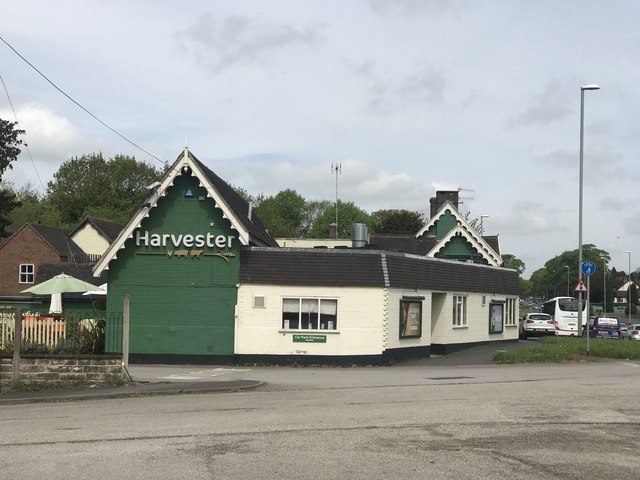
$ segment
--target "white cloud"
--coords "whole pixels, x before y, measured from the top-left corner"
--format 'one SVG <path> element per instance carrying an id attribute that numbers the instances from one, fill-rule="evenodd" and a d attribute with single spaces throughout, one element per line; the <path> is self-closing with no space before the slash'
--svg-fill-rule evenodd
<path id="1" fill-rule="evenodd" d="M 193 25 L 177 34 L 184 49 L 192 55 L 200 63 L 217 73 L 237 65 L 246 65 L 257 64 L 265 67 L 278 51 L 297 46 L 314 46 L 323 40 L 323 26 L 318 23 L 313 23 L 300 27 L 279 23 L 273 23 L 256 18 L 240 15 L 218 16 L 209 11 L 201 14 Z"/>

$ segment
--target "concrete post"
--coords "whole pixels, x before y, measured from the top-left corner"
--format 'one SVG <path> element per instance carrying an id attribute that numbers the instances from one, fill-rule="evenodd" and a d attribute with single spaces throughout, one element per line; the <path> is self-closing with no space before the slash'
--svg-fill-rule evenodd
<path id="1" fill-rule="evenodd" d="M 21 353 L 22 333 L 22 308 L 17 308 L 15 312 L 14 340 L 14 346 L 12 368 L 12 378 L 14 381 L 19 379 L 20 373 L 20 357 Z"/>

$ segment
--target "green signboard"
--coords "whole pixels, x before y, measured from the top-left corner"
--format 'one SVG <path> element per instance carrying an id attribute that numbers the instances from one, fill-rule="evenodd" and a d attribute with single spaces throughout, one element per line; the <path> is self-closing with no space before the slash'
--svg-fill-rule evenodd
<path id="1" fill-rule="evenodd" d="M 312 343 L 326 343 L 326 335 L 312 335 L 302 334 L 293 335 L 293 342 Z"/>

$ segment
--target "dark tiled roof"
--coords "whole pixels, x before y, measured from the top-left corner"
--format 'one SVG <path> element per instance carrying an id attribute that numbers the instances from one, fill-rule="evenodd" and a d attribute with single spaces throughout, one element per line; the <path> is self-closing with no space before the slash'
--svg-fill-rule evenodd
<path id="1" fill-rule="evenodd" d="M 496 234 L 495 236 L 484 236 L 482 237 L 485 242 L 499 255 L 501 255 L 500 248 L 499 238 Z"/>
<path id="2" fill-rule="evenodd" d="M 437 241 L 435 238 L 423 236 L 417 239 L 414 235 L 386 234 L 371 234 L 369 241 L 371 247 L 383 250 L 394 251 L 418 255 L 425 255 L 436 245 Z"/>
<path id="3" fill-rule="evenodd" d="M 512 270 L 469 263 L 367 249 L 281 249 L 253 247 L 243 247 L 241 255 L 240 283 L 259 284 L 317 286 L 345 286 L 406 288 L 411 289 L 417 288 L 438 291 L 476 292 L 519 295 L 518 273 Z"/>
<path id="4" fill-rule="evenodd" d="M 387 266 L 391 285 L 397 288 L 420 288 L 439 291 L 452 291 L 493 293 L 515 295 L 520 295 L 518 275 L 516 271 L 503 268 L 456 261 L 425 258 L 419 258 L 396 255 L 388 255 L 387 260 Z"/>
<path id="5" fill-rule="evenodd" d="M 55 227 L 37 224 L 28 224 L 31 228 L 59 254 L 63 258 L 83 258 L 85 254 L 81 248 L 69 237 L 71 231 L 59 227 Z"/>
<path id="6" fill-rule="evenodd" d="M 109 241 L 109 243 L 113 242 L 125 226 L 120 223 L 113 221 L 95 217 L 88 217 L 78 225 L 71 233 L 71 235 L 88 222 Z"/>
<path id="7" fill-rule="evenodd" d="M 243 247 L 241 254 L 240 276 L 241 282 L 250 283 L 274 283 L 280 285 L 354 286 L 379 286 L 384 284 L 384 279 L 380 257 L 375 255 L 354 255 L 352 251 L 345 249 L 295 249 L 251 248 Z"/>
<path id="8" fill-rule="evenodd" d="M 190 158 L 206 173 L 208 179 L 211 183 L 225 200 L 236 215 L 239 220 L 247 230 L 256 244 L 263 246 L 278 247 L 278 243 L 267 231 L 265 227 L 257 216 L 252 213 L 249 220 L 249 203 L 240 195 L 227 183 L 201 162 L 189 151 Z"/>
<path id="9" fill-rule="evenodd" d="M 106 273 L 97 278 L 93 276 L 92 269 L 93 265 L 88 263 L 82 263 L 64 262 L 62 263 L 45 263 L 39 265 L 37 273 L 36 283 L 41 283 L 52 278 L 57 275 L 63 273 L 74 277 L 81 280 L 95 285 L 99 285 L 106 282 Z"/>

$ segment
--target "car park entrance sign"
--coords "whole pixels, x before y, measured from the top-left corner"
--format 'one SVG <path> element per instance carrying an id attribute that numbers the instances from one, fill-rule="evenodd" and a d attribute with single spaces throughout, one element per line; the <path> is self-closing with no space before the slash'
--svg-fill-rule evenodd
<path id="1" fill-rule="evenodd" d="M 588 260 L 583 262 L 581 266 L 581 270 L 584 275 L 589 276 L 593 274 L 596 270 L 596 266 L 594 262 Z"/>

